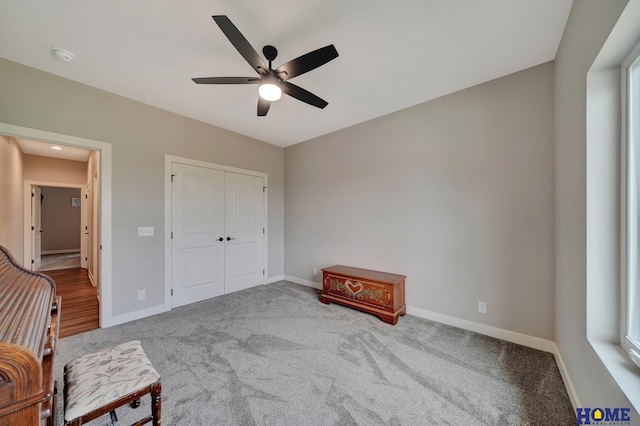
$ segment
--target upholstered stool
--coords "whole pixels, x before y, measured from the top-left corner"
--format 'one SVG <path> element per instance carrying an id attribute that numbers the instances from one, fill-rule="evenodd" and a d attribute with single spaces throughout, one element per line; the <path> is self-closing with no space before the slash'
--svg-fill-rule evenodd
<path id="1" fill-rule="evenodd" d="M 161 380 L 144 351 L 139 341 L 130 341 L 102 351 L 82 356 L 71 361 L 64 367 L 64 415 L 65 425 L 81 425 L 110 412 L 112 419 L 116 423 L 115 409 L 128 403 L 137 408 L 140 398 L 149 393 L 151 397 L 151 414 L 134 424 L 142 425 L 152 421 L 154 426 L 161 424 Z"/>

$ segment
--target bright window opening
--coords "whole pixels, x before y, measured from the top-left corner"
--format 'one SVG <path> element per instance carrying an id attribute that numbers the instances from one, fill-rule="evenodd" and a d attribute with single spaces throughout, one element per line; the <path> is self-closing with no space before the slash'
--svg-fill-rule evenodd
<path id="1" fill-rule="evenodd" d="M 640 200 L 640 43 L 633 50 L 623 63 L 622 72 L 624 106 L 623 111 L 623 133 L 626 155 L 624 159 L 625 172 L 623 177 L 626 189 L 622 198 L 626 205 L 626 217 L 623 228 L 623 241 L 626 241 L 625 248 L 622 299 L 623 312 L 622 319 L 622 345 L 636 365 L 640 366 Z"/>

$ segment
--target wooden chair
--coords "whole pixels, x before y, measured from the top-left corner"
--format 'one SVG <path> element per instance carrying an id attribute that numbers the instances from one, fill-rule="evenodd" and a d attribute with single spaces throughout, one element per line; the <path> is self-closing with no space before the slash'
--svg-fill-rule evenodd
<path id="1" fill-rule="evenodd" d="M 116 408 L 129 404 L 135 409 L 139 404 L 139 399 L 146 394 L 151 395 L 151 414 L 135 423 L 131 426 L 142 425 L 152 421 L 154 426 L 161 425 L 161 380 L 144 351 L 139 341 L 130 341 L 99 352 L 84 355 L 69 362 L 64 369 L 64 417 L 65 425 L 81 425 L 111 412 L 112 423 L 117 424 Z"/>

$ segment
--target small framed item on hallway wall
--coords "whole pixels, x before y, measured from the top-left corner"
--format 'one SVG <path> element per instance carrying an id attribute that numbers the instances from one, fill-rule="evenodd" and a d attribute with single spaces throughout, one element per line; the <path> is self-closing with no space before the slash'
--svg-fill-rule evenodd
<path id="1" fill-rule="evenodd" d="M 71 205 L 75 207 L 80 207 L 81 205 L 81 198 L 72 198 L 71 201 Z"/>

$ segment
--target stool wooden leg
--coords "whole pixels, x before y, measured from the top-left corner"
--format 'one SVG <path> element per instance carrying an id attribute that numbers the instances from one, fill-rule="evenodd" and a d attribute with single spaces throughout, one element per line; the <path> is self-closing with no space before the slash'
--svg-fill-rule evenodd
<path id="1" fill-rule="evenodd" d="M 162 386 L 160 380 L 153 385 L 152 383 L 150 392 L 151 396 L 151 405 L 153 421 L 153 426 L 161 426 L 161 394 Z"/>

